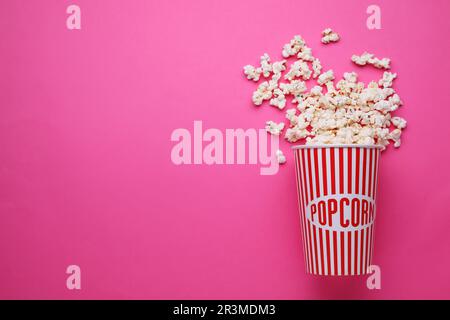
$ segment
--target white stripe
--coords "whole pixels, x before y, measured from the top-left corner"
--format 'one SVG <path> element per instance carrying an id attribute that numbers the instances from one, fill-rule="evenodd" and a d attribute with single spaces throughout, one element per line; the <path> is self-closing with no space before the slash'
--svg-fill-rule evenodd
<path id="1" fill-rule="evenodd" d="M 374 198 L 374 202 L 375 204 L 377 194 L 378 184 L 378 178 L 379 164 L 381 153 L 377 148 L 375 152 L 378 154 L 377 159 L 377 163 L 375 165 L 375 183 Z"/>
<path id="2" fill-rule="evenodd" d="M 305 187 L 306 183 L 302 177 L 304 176 L 301 174 L 300 177 L 301 186 L 302 190 L 303 208 L 304 220 L 303 220 L 305 224 L 304 226 L 305 232 L 305 243 L 308 260 L 308 267 L 309 273 L 312 273 L 312 269 L 310 248 L 309 245 L 309 232 L 307 227 L 306 210 L 306 200 Z M 300 149 L 298 155 L 299 159 L 299 163 L 301 171 L 303 173 L 305 169 L 302 159 L 301 154 L 304 151 Z"/>
<path id="3" fill-rule="evenodd" d="M 315 193 L 316 189 L 315 175 L 314 164 L 314 154 L 313 149 L 311 149 L 310 154 L 310 163 L 309 163 L 311 170 L 312 183 L 311 187 L 311 199 L 313 200 L 318 197 L 317 196 Z M 313 193 L 314 195 L 313 197 L 312 195 Z"/>
<path id="4" fill-rule="evenodd" d="M 326 174 L 327 180 L 327 194 L 330 195 L 331 193 L 331 155 L 331 149 L 327 149 L 326 152 L 326 164 L 327 176 Z"/>
<path id="5" fill-rule="evenodd" d="M 365 166 L 366 170 L 365 175 L 365 191 L 368 196 L 369 192 L 369 184 L 370 166 L 369 168 L 370 160 L 370 155 L 371 149 L 367 149 L 366 152 L 366 161 Z"/>
<path id="6" fill-rule="evenodd" d="M 339 188 L 340 175 L 339 170 L 339 148 L 335 148 L 334 152 L 335 154 L 335 190 L 336 194 L 338 194 L 340 193 Z"/>
<path id="7" fill-rule="evenodd" d="M 310 202 L 312 198 L 311 189 L 311 187 L 309 181 L 309 160 L 307 149 L 304 149 L 303 153 L 305 161 L 304 165 L 306 176 L 305 182 L 306 186 L 306 190 L 308 191 L 308 200 L 306 201 Z"/>
<path id="8" fill-rule="evenodd" d="M 371 260 L 372 262 L 373 256 L 374 243 L 375 233 L 375 226 L 373 222 L 372 227 L 372 239 L 370 255 Z"/>
<path id="9" fill-rule="evenodd" d="M 338 271 L 338 275 L 343 275 L 344 273 L 342 269 L 341 271 L 341 253 L 340 255 L 341 249 L 341 244 L 340 246 L 341 240 L 341 234 L 340 232 L 336 232 L 337 234 L 337 244 L 336 248 L 337 252 L 337 259 Z"/>
<path id="10" fill-rule="evenodd" d="M 326 232 L 324 229 L 322 232 L 323 237 L 322 241 L 323 245 L 323 261 L 324 259 L 323 273 L 326 275 L 328 275 L 328 269 L 327 253 L 328 255 L 327 249 L 326 236 Z"/>
<path id="11" fill-rule="evenodd" d="M 347 182 L 348 176 L 348 164 L 347 166 L 348 160 L 348 154 L 347 149 L 344 149 L 343 156 L 343 164 L 341 164 L 343 167 L 343 172 L 344 178 L 343 176 L 344 188 L 344 193 L 348 193 L 348 180 Z"/>
<path id="12" fill-rule="evenodd" d="M 308 227 L 307 210 L 306 206 L 309 200 L 306 197 L 306 189 L 308 193 L 308 197 L 309 197 L 309 193 L 308 172 L 308 168 L 306 159 L 307 151 L 306 149 L 301 149 L 300 152 L 301 158 L 300 156 L 302 169 L 304 170 L 304 175 L 305 179 L 302 179 L 305 192 L 304 191 L 305 199 L 304 197 L 305 211 L 306 224 L 307 232 L 307 236 L 309 240 L 308 243 L 308 247 L 311 243 L 311 229 L 309 225 Z M 314 269 L 313 270 L 314 267 L 313 252 L 310 251 L 309 261 L 310 265 L 310 273 L 313 273 Z M 304 157 L 305 161 L 303 163 L 303 159 Z"/>
<path id="13" fill-rule="evenodd" d="M 350 237 L 352 240 L 352 244 L 350 247 L 350 255 L 351 259 L 350 260 L 352 276 L 356 274 L 355 261 L 355 232 L 353 231 L 349 231 Z"/>
<path id="14" fill-rule="evenodd" d="M 310 240 L 311 246 L 311 260 L 313 268 L 311 273 L 317 274 L 318 267 L 317 266 L 315 262 L 315 255 L 314 248 L 315 248 L 314 244 L 313 231 L 313 227 L 311 223 L 310 223 L 308 227 L 309 231 Z"/>
<path id="15" fill-rule="evenodd" d="M 317 226 L 315 231 L 316 235 L 317 248 L 318 260 L 318 268 L 319 272 L 317 272 L 321 275 L 323 275 L 323 270 L 321 260 L 320 242 L 319 232 L 319 228 Z"/>
<path id="16" fill-rule="evenodd" d="M 358 242 L 357 253 L 358 257 L 356 263 L 356 271 L 359 276 L 361 273 L 361 230 L 359 230 L 358 233 Z"/>
<path id="17" fill-rule="evenodd" d="M 300 184 L 301 179 L 300 178 L 300 169 L 298 165 L 298 161 L 297 161 L 299 157 L 298 150 L 296 150 L 295 153 L 295 158 L 294 156 L 297 177 L 297 185 L 298 195 L 299 211 L 300 223 L 302 231 L 302 240 L 303 246 L 304 260 L 305 266 L 308 273 L 307 254 L 305 243 L 305 230 L 303 220 L 303 213 L 302 192 Z"/>
<path id="18" fill-rule="evenodd" d="M 348 257 L 348 241 L 347 232 L 344 232 L 344 267 L 344 274 L 347 275 L 349 274 Z"/>
<path id="19" fill-rule="evenodd" d="M 368 250 L 368 259 L 369 257 L 368 261 L 369 267 L 372 263 L 372 258 L 371 251 L 373 240 L 373 223 L 370 227 L 370 233 Z"/>
<path id="20" fill-rule="evenodd" d="M 372 149 L 373 154 L 372 159 L 372 166 L 371 170 L 372 178 L 372 198 L 374 199 L 375 192 L 374 188 L 375 174 L 376 162 L 375 155 L 376 149 Z"/>
<path id="21" fill-rule="evenodd" d="M 317 163 L 319 176 L 319 185 L 320 195 L 323 196 L 324 194 L 323 173 L 324 174 L 322 170 L 322 150 L 320 149 L 319 148 L 317 153 L 318 155 Z"/>
<path id="22" fill-rule="evenodd" d="M 334 271 L 335 267 L 334 260 L 335 251 L 335 247 L 334 240 L 333 231 L 329 231 L 330 235 L 330 261 L 331 269 L 330 267 L 331 273 L 331 275 L 336 275 Z"/>
<path id="23" fill-rule="evenodd" d="M 359 154 L 359 194 L 362 195 L 363 176 L 364 156 L 363 149 L 360 149 Z"/>
<path id="24" fill-rule="evenodd" d="M 351 153 L 352 169 L 351 180 L 352 178 L 352 194 L 355 194 L 356 186 L 356 166 L 357 168 L 356 159 L 356 149 L 354 148 L 348 148 L 351 149 Z"/>
<path id="25" fill-rule="evenodd" d="M 361 267 L 363 275 L 364 274 L 366 273 L 366 265 L 365 261 L 366 257 L 366 249 L 365 251 L 366 244 L 366 240 L 367 228 L 364 228 L 364 235 L 362 244 L 363 248 L 362 258 L 363 263 Z"/>

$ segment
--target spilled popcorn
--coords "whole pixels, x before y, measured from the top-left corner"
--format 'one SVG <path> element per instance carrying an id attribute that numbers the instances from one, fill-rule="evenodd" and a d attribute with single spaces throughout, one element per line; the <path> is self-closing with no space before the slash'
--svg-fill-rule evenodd
<path id="1" fill-rule="evenodd" d="M 325 44 L 328 44 L 332 42 L 336 42 L 340 39 L 339 35 L 330 28 L 326 28 L 322 33 L 322 37 L 321 42 Z"/>
<path id="2" fill-rule="evenodd" d="M 403 105 L 400 97 L 391 86 L 398 75 L 385 70 L 381 79 L 365 84 L 359 81 L 356 72 L 345 72 L 342 78 L 335 83 L 335 75 L 332 69 L 322 72 L 322 65 L 319 59 L 313 56 L 312 51 L 301 36 L 297 35 L 282 47 L 282 58 L 296 57 L 295 61 L 288 66 L 286 60 L 272 62 L 267 52 L 260 59 L 260 65 L 256 67 L 248 65 L 243 68 L 247 79 L 258 82 L 261 78 L 265 78 L 253 93 L 252 100 L 256 106 L 262 105 L 264 101 L 281 110 L 285 109 L 288 100 L 296 106 L 285 111 L 288 125 L 267 120 L 265 130 L 271 134 L 280 136 L 285 128 L 284 136 L 287 141 L 294 143 L 303 139 L 307 145 L 330 144 L 346 144 L 379 145 L 384 148 L 393 141 L 394 147 L 400 147 L 402 131 L 407 125 L 406 119 L 390 114 Z M 352 55 L 351 60 L 359 66 L 371 65 L 380 69 L 390 70 L 390 59 L 386 58 L 379 59 L 373 54 L 365 52 L 360 55 Z M 322 32 L 322 43 L 326 44 L 339 41 L 339 35 L 329 28 Z M 279 163 L 285 163 L 286 158 L 279 149 L 276 154 Z M 315 78 L 317 83 L 309 91 L 305 82 Z"/>

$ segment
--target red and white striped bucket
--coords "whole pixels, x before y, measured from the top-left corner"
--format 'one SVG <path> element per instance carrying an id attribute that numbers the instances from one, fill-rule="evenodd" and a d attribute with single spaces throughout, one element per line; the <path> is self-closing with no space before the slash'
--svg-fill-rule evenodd
<path id="1" fill-rule="evenodd" d="M 378 173 L 378 165 L 381 151 L 379 146 L 344 145 L 324 145 L 320 146 L 294 146 L 296 174 L 298 197 L 305 261 L 307 273 L 318 275 L 361 275 L 367 273 L 367 268 L 371 265 L 373 250 L 375 207 Z"/>

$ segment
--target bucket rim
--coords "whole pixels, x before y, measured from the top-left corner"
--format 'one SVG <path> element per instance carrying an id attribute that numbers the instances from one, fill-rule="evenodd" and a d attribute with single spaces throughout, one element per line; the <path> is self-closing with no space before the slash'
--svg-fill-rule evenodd
<path id="1" fill-rule="evenodd" d="M 291 149 L 295 150 L 296 149 L 306 149 L 325 148 L 355 148 L 376 149 L 381 149 L 384 147 L 380 145 L 372 145 L 352 144 L 318 144 L 316 145 L 297 145 L 291 146 Z"/>

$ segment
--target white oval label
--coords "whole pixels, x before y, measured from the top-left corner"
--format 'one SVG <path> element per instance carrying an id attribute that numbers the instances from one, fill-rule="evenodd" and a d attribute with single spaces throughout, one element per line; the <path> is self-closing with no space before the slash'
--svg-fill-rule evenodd
<path id="1" fill-rule="evenodd" d="M 335 231 L 347 231 L 360 230 L 370 226 L 373 222 L 375 218 L 375 204 L 372 198 L 362 195 L 353 195 L 339 194 L 320 197 L 313 200 L 306 206 L 306 218 L 314 225 L 319 228 Z"/>

